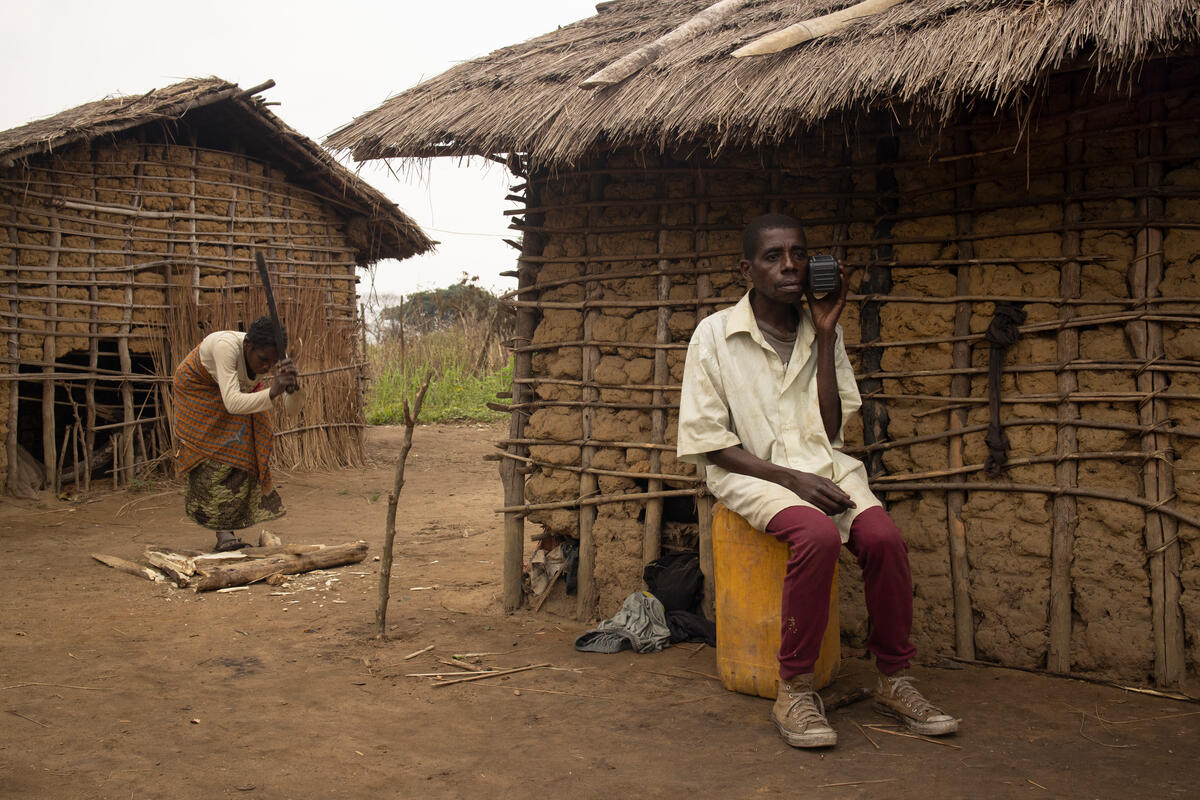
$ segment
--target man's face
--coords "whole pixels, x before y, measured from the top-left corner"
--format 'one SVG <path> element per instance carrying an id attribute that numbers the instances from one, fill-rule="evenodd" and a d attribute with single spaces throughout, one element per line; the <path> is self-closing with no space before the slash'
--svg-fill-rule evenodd
<path id="1" fill-rule="evenodd" d="M 741 274 L 751 283 L 757 294 L 768 299 L 784 303 L 793 304 L 803 296 L 807 279 L 808 260 L 805 237 L 802 230 L 795 228 L 779 228 L 764 230 L 760 235 L 754 259 L 740 261 Z"/>
<path id="2" fill-rule="evenodd" d="M 251 371 L 257 375 L 268 373 L 279 359 L 277 350 L 274 346 L 256 347 L 249 344 L 246 348 L 246 361 Z"/>

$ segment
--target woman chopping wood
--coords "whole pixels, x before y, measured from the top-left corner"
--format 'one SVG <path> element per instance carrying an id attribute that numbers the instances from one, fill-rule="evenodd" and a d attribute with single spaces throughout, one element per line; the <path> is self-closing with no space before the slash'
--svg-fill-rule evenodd
<path id="1" fill-rule="evenodd" d="M 303 403 L 294 362 L 279 352 L 276 327 L 270 317 L 257 318 L 247 332 L 219 331 L 210 334 L 178 365 L 173 378 L 175 430 L 179 440 L 178 467 L 186 477 L 185 512 L 195 522 L 216 531 L 216 551 L 228 551 L 248 546 L 235 531 L 283 516 L 285 512 L 278 493 L 273 488 L 270 469 L 273 435 L 270 413 L 273 402 L 282 395 L 286 413 L 297 414 Z M 261 380 L 274 366 L 276 375 L 268 390 Z"/>

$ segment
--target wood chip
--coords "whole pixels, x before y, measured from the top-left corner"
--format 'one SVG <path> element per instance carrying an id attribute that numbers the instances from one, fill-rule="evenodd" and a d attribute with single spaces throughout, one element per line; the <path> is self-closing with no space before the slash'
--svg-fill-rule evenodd
<path id="1" fill-rule="evenodd" d="M 422 649 L 405 656 L 403 660 L 407 661 L 415 657 L 420 655 L 433 649 L 435 645 L 432 644 Z"/>

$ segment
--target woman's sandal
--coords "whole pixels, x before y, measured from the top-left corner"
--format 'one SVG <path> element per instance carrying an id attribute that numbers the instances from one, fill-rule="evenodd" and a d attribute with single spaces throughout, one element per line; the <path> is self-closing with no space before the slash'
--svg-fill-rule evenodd
<path id="1" fill-rule="evenodd" d="M 242 540 L 232 531 L 219 531 L 216 533 L 217 543 L 214 549 L 217 552 L 224 552 L 236 550 L 247 547 L 249 544 Z"/>

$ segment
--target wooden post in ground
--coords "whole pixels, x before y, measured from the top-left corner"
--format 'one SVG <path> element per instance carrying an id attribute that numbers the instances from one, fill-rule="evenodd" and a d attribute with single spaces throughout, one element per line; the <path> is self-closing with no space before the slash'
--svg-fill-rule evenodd
<path id="1" fill-rule="evenodd" d="M 1054 673 L 1068 673 L 1071 669 L 1072 605 L 1073 590 L 1071 576 L 1075 536 L 1078 525 L 1077 499 L 1067 493 L 1054 496 L 1052 535 L 1047 668 Z M 1081 234 L 1078 225 L 1082 218 L 1082 204 L 1075 197 L 1084 190 L 1084 171 L 1081 167 L 1084 153 L 1084 117 L 1072 117 L 1067 120 L 1067 136 L 1065 147 L 1064 192 L 1068 198 L 1063 207 L 1062 256 L 1072 258 L 1060 267 L 1060 297 L 1076 300 L 1081 294 L 1081 263 L 1077 259 L 1081 254 Z M 1067 368 L 1079 358 L 1079 329 L 1064 325 L 1056 334 L 1057 359 L 1060 368 L 1056 380 L 1060 398 L 1056 416 L 1062 423 L 1058 430 L 1056 454 L 1062 459 L 1055 466 L 1055 485 L 1073 488 L 1078 485 L 1078 463 L 1069 457 L 1078 452 L 1078 429 L 1073 423 L 1080 417 L 1078 405 L 1069 399 L 1078 389 L 1077 371 Z M 1059 319 L 1066 323 L 1078 314 L 1075 306 L 1064 303 L 1059 309 Z M 1070 88 L 1071 97 L 1077 96 L 1074 82 Z"/>
<path id="2" fill-rule="evenodd" d="M 51 228 L 48 259 L 46 271 L 50 282 L 46 304 L 47 325 L 43 343 L 42 420 L 43 463 L 45 487 L 54 491 L 58 478 L 56 463 L 56 439 L 55 390 L 57 382 L 54 377 L 57 358 L 57 345 L 56 340 L 58 309 L 59 256 L 62 239 L 61 226 L 58 214 L 49 217 Z"/>
<path id="3" fill-rule="evenodd" d="M 664 444 L 667 423 L 666 394 L 661 388 L 670 378 L 665 346 L 670 340 L 669 320 L 671 309 L 665 302 L 670 299 L 671 275 L 663 274 L 657 278 L 657 296 L 660 303 L 656 312 L 656 324 L 655 341 L 658 346 L 654 352 L 653 382 L 655 386 L 652 397 L 653 409 L 651 413 L 651 443 Z M 660 497 L 647 500 L 645 508 L 642 559 L 645 565 L 658 558 L 661 552 L 663 525 L 664 500 Z M 667 205 L 668 194 L 665 177 L 660 176 L 658 189 L 662 204 L 659 209 L 658 249 L 660 253 L 668 252 L 669 240 Z M 650 474 L 662 473 L 661 450 L 651 449 L 648 456 Z M 660 492 L 665 488 L 663 480 L 659 478 L 650 478 L 646 489 L 649 493 Z M 668 270 L 671 262 L 661 258 L 657 263 L 660 271 Z"/>
<path id="4" fill-rule="evenodd" d="M 1139 370 L 1136 374 L 1136 388 L 1143 396 L 1138 408 L 1139 422 L 1144 428 L 1141 445 L 1147 457 L 1143 471 L 1144 498 L 1153 504 L 1145 517 L 1144 545 L 1149 562 L 1150 591 L 1155 659 L 1155 680 L 1158 687 L 1175 686 L 1187 676 L 1187 662 L 1181 598 L 1181 555 L 1175 519 L 1155 509 L 1174 506 L 1175 494 L 1171 435 L 1157 430 L 1171 416 L 1167 401 L 1158 396 L 1168 388 L 1167 374 L 1156 370 Z M 1139 314 L 1146 314 L 1149 307 L 1144 301 L 1160 296 L 1159 285 L 1163 277 L 1164 263 L 1163 251 L 1164 199 L 1151 193 L 1162 184 L 1166 144 L 1162 123 L 1167 114 L 1161 94 L 1166 79 L 1162 63 L 1148 66 L 1144 84 L 1152 97 L 1144 102 L 1140 118 L 1146 125 L 1137 131 L 1137 164 L 1134 171 L 1135 184 L 1141 196 L 1137 202 L 1138 216 L 1147 221 L 1136 237 L 1135 252 L 1128 275 L 1131 298 L 1143 301 Z M 1139 319 L 1125 326 L 1134 353 L 1145 366 L 1165 357 L 1162 322 Z"/>
<path id="5" fill-rule="evenodd" d="M 595 345 L 594 327 L 600 316 L 599 311 L 588 305 L 588 301 L 599 300 L 603 293 L 600 284 L 589 278 L 600 269 L 598 262 L 590 258 L 584 268 L 584 305 L 582 322 L 581 375 L 581 437 L 584 443 L 581 449 L 579 498 L 583 500 L 599 493 L 598 476 L 591 471 L 592 460 L 598 449 L 592 442 L 594 417 L 600 391 L 592 384 L 594 370 L 600 359 L 599 347 Z M 579 550 L 576 618 L 582 621 L 593 618 L 598 602 L 598 591 L 594 580 L 596 549 L 593 530 L 598 511 L 596 504 L 580 504 L 579 509 Z M 602 213 L 593 205 L 588 211 L 585 253 L 590 257 L 600 252 L 597 235 L 591 232 Z M 597 203 L 603 200 L 607 174 L 597 174 L 591 178 L 588 200 Z"/>
<path id="6" fill-rule="evenodd" d="M 887 135 L 877 141 L 875 181 L 877 195 L 873 239 L 879 243 L 873 246 L 871 260 L 859 289 L 861 294 L 871 296 L 885 296 L 891 293 L 892 286 L 891 267 L 886 265 L 893 259 L 892 231 L 899 205 L 897 197 L 898 184 L 892 164 L 898 160 L 899 142 L 895 136 Z M 860 381 L 864 445 L 882 444 L 888 440 L 889 416 L 886 401 L 873 397 L 883 390 L 882 378 L 868 377 Z M 860 343 L 865 346 L 860 353 L 860 368 L 862 374 L 877 375 L 883 372 L 881 365 L 883 347 L 871 344 L 881 340 L 881 302 L 872 299 L 861 302 L 860 317 Z M 869 452 L 864 460 L 869 476 L 875 477 L 886 473 L 882 449 Z"/>
<path id="7" fill-rule="evenodd" d="M 698 546 L 700 566 L 703 577 L 703 610 L 708 619 L 715 620 L 715 571 L 712 542 L 712 498 L 704 487 L 705 470 L 701 467 L 697 470 L 701 483 L 700 490 L 696 498 L 698 529 Z M 703 170 L 697 170 L 695 180 L 695 195 L 697 199 L 694 209 L 695 232 L 694 237 L 694 251 L 698 254 L 707 252 L 709 247 L 707 194 L 708 180 Z M 711 259 L 697 257 L 696 296 L 695 317 L 697 325 L 714 310 L 708 300 L 712 295 L 711 275 L 707 270 L 711 265 Z"/>
<path id="8" fill-rule="evenodd" d="M 975 658 L 973 611 L 970 593 L 969 568 L 963 507 L 967 496 L 964 490 L 951 490 L 946 493 L 946 502 L 951 583 L 954 613 L 956 654 L 963 658 Z M 953 368 L 959 371 L 951 378 L 950 393 L 954 398 L 970 396 L 971 343 L 966 339 L 971 332 L 972 303 L 963 301 L 956 304 L 954 336 L 961 338 L 953 344 Z M 972 180 L 973 167 L 970 159 L 962 157 L 972 153 L 969 132 L 963 130 L 955 133 L 955 155 L 960 157 L 955 163 L 955 204 L 957 209 L 968 209 L 973 205 L 974 187 Z M 959 431 L 967 426 L 967 408 L 956 408 L 949 412 L 949 428 L 954 434 L 948 441 L 948 468 L 957 469 L 964 467 L 964 439 Z M 971 214 L 964 210 L 956 214 L 957 257 L 965 261 L 975 259 L 974 242 L 970 237 L 973 230 Z M 970 293 L 971 266 L 963 264 L 957 268 L 956 294 L 963 297 Z"/>
<path id="9" fill-rule="evenodd" d="M 523 381 L 532 377 L 532 353 L 528 350 L 538 321 L 537 311 L 527 306 L 521 306 L 516 309 L 515 332 L 512 344 L 513 353 L 513 377 L 508 452 L 516 457 L 528 455 L 528 448 L 516 442 L 523 437 L 527 413 L 523 405 L 534 396 L 532 385 Z M 523 603 L 524 512 L 505 511 L 504 516 L 503 605 L 506 611 L 515 611 Z M 525 505 L 525 473 L 521 464 L 513 458 L 504 458 L 500 465 L 506 508 Z M 521 252 L 522 258 L 535 258 L 541 255 L 545 244 L 545 235 L 528 230 L 522 235 Z M 533 286 L 536 281 L 536 263 L 518 260 L 518 290 Z M 534 208 L 541 204 L 532 175 L 528 175 L 525 193 L 527 207 Z M 544 222 L 544 214 L 528 214 L 524 220 L 530 227 L 540 227 Z M 521 292 L 517 296 L 517 301 L 528 301 L 536 298 L 537 294 Z"/>
<path id="10" fill-rule="evenodd" d="M 393 559 L 393 548 L 396 531 L 395 522 L 399 497 L 404 484 L 404 472 L 408 454 L 411 449 L 414 428 L 420 413 L 424 398 L 433 375 L 432 370 L 427 375 L 416 397 L 411 414 L 407 400 L 403 402 L 403 417 L 405 432 L 400 452 L 396 464 L 393 487 L 389 495 L 386 521 L 384 546 L 381 558 L 378 607 L 376 611 L 377 639 L 386 638 L 386 615 L 390 589 L 391 568 Z"/>

